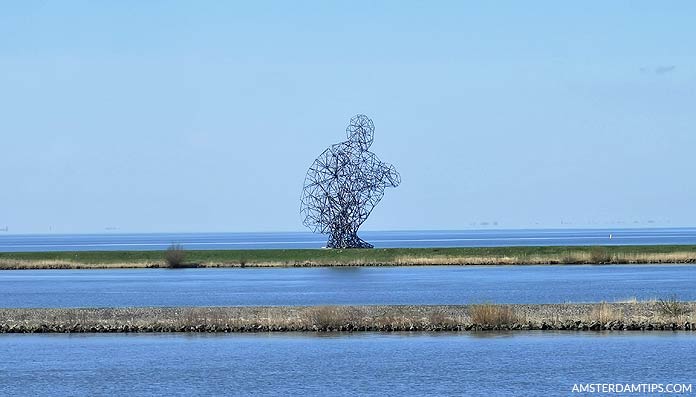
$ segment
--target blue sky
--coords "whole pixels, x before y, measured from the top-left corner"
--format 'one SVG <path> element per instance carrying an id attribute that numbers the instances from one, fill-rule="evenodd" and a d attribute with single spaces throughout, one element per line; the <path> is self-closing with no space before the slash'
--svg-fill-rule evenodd
<path id="1" fill-rule="evenodd" d="M 366 230 L 415 229 L 460 229 L 486 227 L 595 227 L 696 226 L 693 151 L 696 146 L 696 68 L 694 2 L 535 2 L 260 2 L 92 1 L 34 2 L 5 3 L 0 18 L 0 171 L 5 187 L 0 197 L 0 227 L 7 226 L 11 233 L 104 232 L 106 227 L 131 232 L 222 231 L 303 231 L 298 205 L 305 172 L 315 157 L 329 145 L 343 140 L 346 123 L 356 112 L 371 116 L 376 127 L 373 151 L 400 171 L 403 185 L 389 190 L 364 226 Z"/>

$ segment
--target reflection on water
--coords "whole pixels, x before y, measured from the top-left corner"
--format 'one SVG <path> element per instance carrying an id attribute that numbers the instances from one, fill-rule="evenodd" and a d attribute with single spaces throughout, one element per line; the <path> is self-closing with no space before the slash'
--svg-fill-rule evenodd
<path id="1" fill-rule="evenodd" d="M 511 338 L 517 335 L 515 334 L 517 333 L 510 331 L 485 332 L 482 331 L 478 332 L 474 331 L 469 335 L 473 338 L 481 339 L 502 338 Z"/>
<path id="2" fill-rule="evenodd" d="M 0 395 L 224 395 L 272 394 L 277 395 L 460 395 L 479 396 L 502 395 L 568 395 L 574 383 L 583 382 L 661 383 L 690 382 L 695 379 L 692 353 L 696 348 L 696 335 L 688 333 L 656 332 L 607 333 L 545 332 L 511 333 L 379 333 L 329 334 L 307 333 L 275 334 L 148 334 L 0 335 Z"/>

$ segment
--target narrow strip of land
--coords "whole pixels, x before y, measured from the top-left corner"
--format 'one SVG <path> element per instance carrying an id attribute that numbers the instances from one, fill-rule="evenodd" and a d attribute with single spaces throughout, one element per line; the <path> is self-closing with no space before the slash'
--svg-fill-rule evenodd
<path id="1" fill-rule="evenodd" d="M 278 332 L 299 331 L 468 331 L 491 330 L 574 330 L 582 331 L 673 330 L 693 331 L 696 327 L 695 318 L 696 302 L 680 302 L 672 300 L 623 303 L 508 305 L 487 304 L 442 306 L 293 306 L 255 307 L 98 308 L 0 309 L 0 333 L 133 332 Z"/>
<path id="2" fill-rule="evenodd" d="M 648 246 L 558 246 L 462 248 L 401 248 L 379 249 L 333 249 L 247 250 L 186 250 L 183 261 L 173 266 L 166 261 L 164 251 L 113 251 L 0 253 L 0 269 L 64 269 L 131 268 L 194 267 L 307 267 L 330 266 L 407 266 L 430 265 L 522 265 L 545 264 L 633 264 L 656 263 L 696 263 L 696 245 L 652 245 Z"/>

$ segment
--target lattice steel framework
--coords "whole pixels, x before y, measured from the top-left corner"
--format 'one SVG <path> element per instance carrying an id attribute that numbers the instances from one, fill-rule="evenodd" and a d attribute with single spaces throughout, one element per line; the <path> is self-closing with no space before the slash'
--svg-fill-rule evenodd
<path id="1" fill-rule="evenodd" d="M 315 232 L 329 235 L 327 248 L 372 248 L 373 246 L 358 237 L 357 231 L 383 196 L 386 187 L 397 187 L 400 183 L 400 176 L 393 166 L 382 162 L 368 150 L 373 141 L 374 127 L 372 120 L 364 115 L 357 115 L 351 119 L 346 131 L 349 140 L 331 146 L 319 155 L 308 170 L 305 180 L 301 201 L 301 213 L 304 218 L 303 224 Z"/>

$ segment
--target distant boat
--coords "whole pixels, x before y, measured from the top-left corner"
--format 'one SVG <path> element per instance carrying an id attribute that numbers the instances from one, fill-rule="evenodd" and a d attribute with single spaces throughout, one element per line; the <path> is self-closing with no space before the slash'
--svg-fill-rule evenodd
<path id="1" fill-rule="evenodd" d="M 610 232 L 609 237 L 610 241 L 613 237 L 613 236 Z"/>

